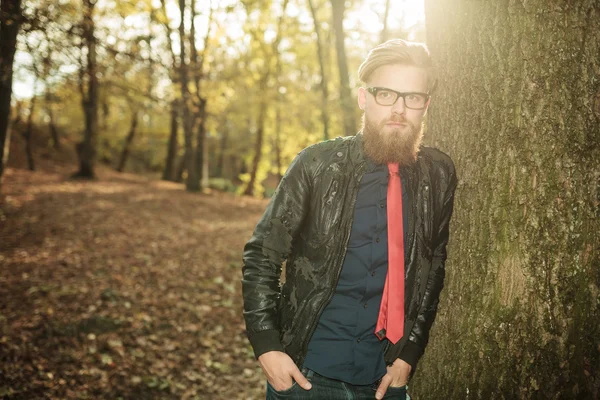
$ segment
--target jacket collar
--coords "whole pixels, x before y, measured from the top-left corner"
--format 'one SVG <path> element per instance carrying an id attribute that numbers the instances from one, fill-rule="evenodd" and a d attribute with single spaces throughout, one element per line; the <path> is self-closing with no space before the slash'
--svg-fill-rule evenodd
<path id="1" fill-rule="evenodd" d="M 355 135 L 351 137 L 349 152 L 349 158 L 352 164 L 357 167 L 361 165 L 366 162 L 366 157 L 363 150 L 362 142 L 363 138 L 362 134 L 362 130 Z"/>

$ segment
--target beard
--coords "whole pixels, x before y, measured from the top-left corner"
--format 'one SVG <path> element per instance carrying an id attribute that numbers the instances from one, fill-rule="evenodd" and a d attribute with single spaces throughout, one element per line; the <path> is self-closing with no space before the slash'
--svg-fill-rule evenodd
<path id="1" fill-rule="evenodd" d="M 377 164 L 397 163 L 401 166 L 408 166 L 414 164 L 423 138 L 423 124 L 417 127 L 409 121 L 400 116 L 395 116 L 384 120 L 377 124 L 370 120 L 364 112 L 363 117 L 363 125 L 362 129 L 363 135 L 363 148 L 367 156 L 371 158 Z M 385 124 L 389 122 L 398 122 L 406 124 L 406 126 L 394 127 L 386 127 Z M 388 132 L 383 132 L 383 128 L 387 128 Z"/>

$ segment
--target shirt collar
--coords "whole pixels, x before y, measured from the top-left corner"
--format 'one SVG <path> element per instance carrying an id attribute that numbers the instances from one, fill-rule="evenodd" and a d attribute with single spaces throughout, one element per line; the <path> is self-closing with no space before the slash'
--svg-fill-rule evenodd
<path id="1" fill-rule="evenodd" d="M 366 161 L 365 172 L 368 173 L 373 172 L 379 165 L 374 162 L 371 158 L 366 155 L 365 156 L 365 163 Z"/>

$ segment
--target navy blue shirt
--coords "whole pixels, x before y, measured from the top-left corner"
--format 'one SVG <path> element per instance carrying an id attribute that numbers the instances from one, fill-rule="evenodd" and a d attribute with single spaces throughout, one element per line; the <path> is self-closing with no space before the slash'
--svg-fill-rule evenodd
<path id="1" fill-rule="evenodd" d="M 368 160 L 366 172 L 361 181 L 354 211 L 354 219 L 347 251 L 333 298 L 324 310 L 309 344 L 304 366 L 324 376 L 357 385 L 368 385 L 382 377 L 387 371 L 383 352 L 387 339 L 380 341 L 374 333 L 388 267 L 387 260 L 388 245 L 387 232 L 387 189 L 389 178 L 387 165 L 377 165 Z M 403 220 L 407 222 L 408 202 L 404 181 L 402 178 Z M 406 224 L 404 224 L 404 238 L 406 243 Z"/>

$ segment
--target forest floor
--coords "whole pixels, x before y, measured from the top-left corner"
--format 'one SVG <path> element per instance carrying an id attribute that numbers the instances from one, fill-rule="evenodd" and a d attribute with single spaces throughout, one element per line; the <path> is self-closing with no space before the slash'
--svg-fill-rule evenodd
<path id="1" fill-rule="evenodd" d="M 264 399 L 265 380 L 247 341 L 242 313 L 241 284 L 242 249 L 266 205 L 266 201 L 216 192 L 205 194 L 187 193 L 181 185 L 113 171 L 98 165 L 98 178 L 92 182 L 69 178 L 76 166 L 47 163 L 46 167 L 34 172 L 10 166 L 5 172 L 0 199 L 0 398 L 15 399 Z"/>

